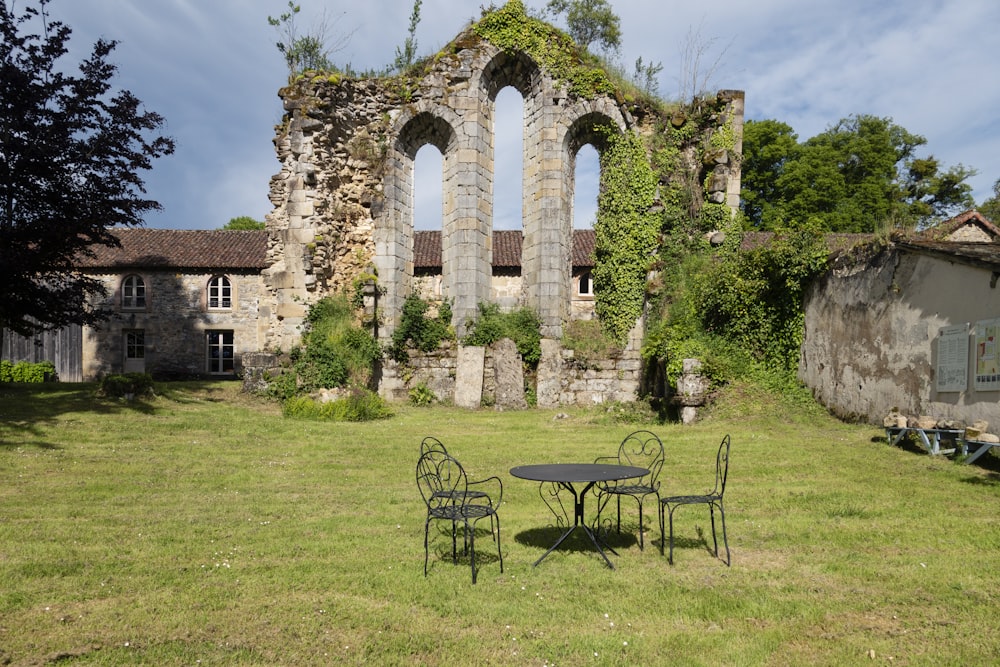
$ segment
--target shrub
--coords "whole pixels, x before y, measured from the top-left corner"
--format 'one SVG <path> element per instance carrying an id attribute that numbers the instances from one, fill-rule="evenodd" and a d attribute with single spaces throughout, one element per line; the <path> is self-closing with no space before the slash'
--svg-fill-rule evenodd
<path id="1" fill-rule="evenodd" d="M 350 299 L 345 295 L 336 295 L 323 298 L 311 307 L 306 318 L 306 328 L 300 345 L 291 350 L 292 370 L 269 385 L 268 394 L 278 398 L 285 399 L 297 393 L 305 393 L 321 388 L 331 388 L 349 385 L 364 386 L 370 381 L 374 362 L 383 354 L 379 345 L 370 333 L 359 326 Z"/>
<path id="2" fill-rule="evenodd" d="M 562 347 L 574 350 L 574 359 L 579 363 L 585 365 L 592 362 L 612 358 L 621 354 L 622 349 L 605 335 L 599 319 L 591 320 L 574 320 L 567 322 L 563 328 Z"/>
<path id="3" fill-rule="evenodd" d="M 541 322 L 537 314 L 528 308 L 522 308 L 506 313 L 501 311 L 499 305 L 479 303 L 479 315 L 476 321 L 470 322 L 468 332 L 463 342 L 467 345 L 487 346 L 504 338 L 510 338 L 515 343 L 524 363 L 532 367 L 537 366 L 541 356 L 540 335 Z"/>
<path id="4" fill-rule="evenodd" d="M 41 383 L 55 378 L 55 368 L 53 362 L 45 361 L 34 363 L 24 361 L 13 363 L 3 359 L 0 363 L 0 382 L 35 383 Z"/>
<path id="5" fill-rule="evenodd" d="M 400 323 L 393 333 L 391 347 L 388 352 L 389 356 L 397 362 L 404 362 L 408 360 L 407 350 L 410 346 L 425 352 L 435 351 L 443 340 L 450 339 L 453 335 L 450 326 L 452 315 L 451 305 L 447 302 L 440 304 L 436 317 L 428 316 L 430 305 L 418 296 L 411 293 L 404 301 Z"/>
<path id="6" fill-rule="evenodd" d="M 421 382 L 408 392 L 410 403 L 416 406 L 428 406 L 435 402 L 436 396 L 432 390 L 425 383 Z"/>
<path id="7" fill-rule="evenodd" d="M 99 382 L 99 393 L 106 397 L 113 398 L 121 398 L 129 395 L 138 396 L 153 395 L 153 378 L 147 373 L 127 373 L 125 374 L 113 374 L 105 376 Z"/>
<path id="8" fill-rule="evenodd" d="M 385 401 L 376 393 L 358 388 L 352 390 L 345 396 L 334 401 L 320 403 L 307 396 L 295 396 L 284 401 L 282 410 L 285 417 L 334 421 L 362 422 L 391 417 L 392 413 Z"/>

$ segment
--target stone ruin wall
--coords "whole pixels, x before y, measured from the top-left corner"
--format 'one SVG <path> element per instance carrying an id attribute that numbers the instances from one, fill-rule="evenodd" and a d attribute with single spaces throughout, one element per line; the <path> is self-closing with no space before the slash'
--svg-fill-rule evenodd
<path id="1" fill-rule="evenodd" d="M 271 179 L 268 262 L 264 279 L 271 303 L 266 349 L 288 349 L 298 341 L 309 306 L 330 293 L 351 289 L 356 276 L 375 271 L 380 289 L 381 340 L 390 337 L 406 296 L 415 289 L 413 253 L 413 162 L 418 150 L 430 142 L 443 156 L 442 296 L 451 300 L 457 329 L 478 312 L 478 303 L 492 299 L 493 119 L 496 94 L 507 85 L 517 88 L 524 100 L 523 246 L 520 305 L 532 308 L 541 316 L 543 338 L 559 340 L 563 323 L 572 317 L 572 209 L 576 153 L 584 144 L 600 145 L 596 127 L 610 124 L 624 131 L 651 132 L 651 118 L 639 124 L 626 106 L 607 96 L 584 101 L 567 95 L 562 87 L 525 55 L 506 53 L 466 31 L 440 54 L 422 78 L 346 79 L 337 74 L 308 76 L 279 91 L 286 112 L 273 140 L 282 170 Z M 712 169 L 709 199 L 738 207 L 739 168 L 719 159 Z M 382 393 L 398 396 L 408 384 L 389 361 L 383 375 Z M 727 109 L 719 124 L 732 116 L 742 132 L 743 94 L 724 90 Z M 638 356 L 641 321 L 625 353 L 630 366 Z M 567 398 L 566 383 L 560 383 L 559 394 Z"/>

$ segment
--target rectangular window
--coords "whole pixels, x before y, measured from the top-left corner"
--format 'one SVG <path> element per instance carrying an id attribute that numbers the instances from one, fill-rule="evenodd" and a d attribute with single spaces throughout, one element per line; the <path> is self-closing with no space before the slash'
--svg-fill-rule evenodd
<path id="1" fill-rule="evenodd" d="M 593 296 L 593 289 L 591 273 L 588 270 L 580 274 L 578 284 L 578 294 L 582 296 Z"/>
<path id="2" fill-rule="evenodd" d="M 145 351 L 144 330 L 134 330 L 125 333 L 125 353 L 126 359 L 144 359 L 145 355 Z"/>
<path id="3" fill-rule="evenodd" d="M 208 372 L 212 374 L 230 374 L 234 372 L 234 331 L 206 331 L 208 367 Z"/>

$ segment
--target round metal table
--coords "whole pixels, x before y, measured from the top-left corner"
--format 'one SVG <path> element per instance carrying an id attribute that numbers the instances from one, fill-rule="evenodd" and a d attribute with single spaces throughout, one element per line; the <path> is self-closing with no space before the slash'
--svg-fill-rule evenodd
<path id="1" fill-rule="evenodd" d="M 579 463 L 554 463 L 517 466 L 510 469 L 510 474 L 517 478 L 544 483 L 553 483 L 570 492 L 574 499 L 574 523 L 559 538 L 534 564 L 536 566 L 554 550 L 561 545 L 566 538 L 580 527 L 584 531 L 609 567 L 614 569 L 598 539 L 583 520 L 585 495 L 597 482 L 614 481 L 641 477 L 650 473 L 647 468 L 609 464 Z M 586 484 L 579 493 L 573 484 Z M 618 555 L 611 546 L 605 545 L 613 554 Z M 550 504 L 550 510 L 559 517 L 558 513 L 554 511 Z"/>

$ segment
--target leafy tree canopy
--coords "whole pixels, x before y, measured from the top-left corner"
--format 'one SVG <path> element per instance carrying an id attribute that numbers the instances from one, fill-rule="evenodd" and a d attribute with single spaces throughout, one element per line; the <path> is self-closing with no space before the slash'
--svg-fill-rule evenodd
<path id="1" fill-rule="evenodd" d="M 222 228 L 228 230 L 239 230 L 243 231 L 250 230 L 264 230 L 266 227 L 265 223 L 257 220 L 249 216 L 239 216 L 232 219 Z"/>
<path id="2" fill-rule="evenodd" d="M 751 226 L 769 230 L 813 221 L 828 232 L 873 232 L 887 224 L 906 227 L 925 226 L 972 206 L 971 187 L 965 181 L 976 172 L 961 165 L 945 169 L 934 156 L 918 157 L 915 150 L 927 142 L 924 137 L 910 133 L 890 119 L 867 115 L 854 115 L 840 121 L 820 134 L 801 143 L 788 125 L 774 120 L 748 121 L 744 127 L 742 179 L 742 208 Z"/>
<path id="3" fill-rule="evenodd" d="M 993 184 L 993 197 L 986 199 L 983 203 L 979 205 L 978 210 L 992 222 L 996 224 L 1000 224 L 1000 178 Z"/>
<path id="4" fill-rule="evenodd" d="M 621 44 L 620 20 L 607 0 L 550 0 L 546 9 L 554 15 L 565 14 L 569 33 L 577 44 L 586 49 L 593 43 L 598 43 L 605 51 L 617 51 Z"/>
<path id="5" fill-rule="evenodd" d="M 48 17 L 48 0 L 40 0 L 16 14 L 13 2 L 0 2 L 0 247 L 0 325 L 24 336 L 73 323 L 93 324 L 107 316 L 93 307 L 91 297 L 104 294 L 102 283 L 75 270 L 78 258 L 89 254 L 92 245 L 118 246 L 111 227 L 140 225 L 145 212 L 161 208 L 157 202 L 146 198 L 140 172 L 151 168 L 152 159 L 174 152 L 173 140 L 155 134 L 164 121 L 159 114 L 143 110 L 141 102 L 128 91 L 111 92 L 111 81 L 117 68 L 107 61 L 117 43 L 99 39 L 75 76 L 59 69 L 59 59 L 65 55 L 72 29 Z"/>

